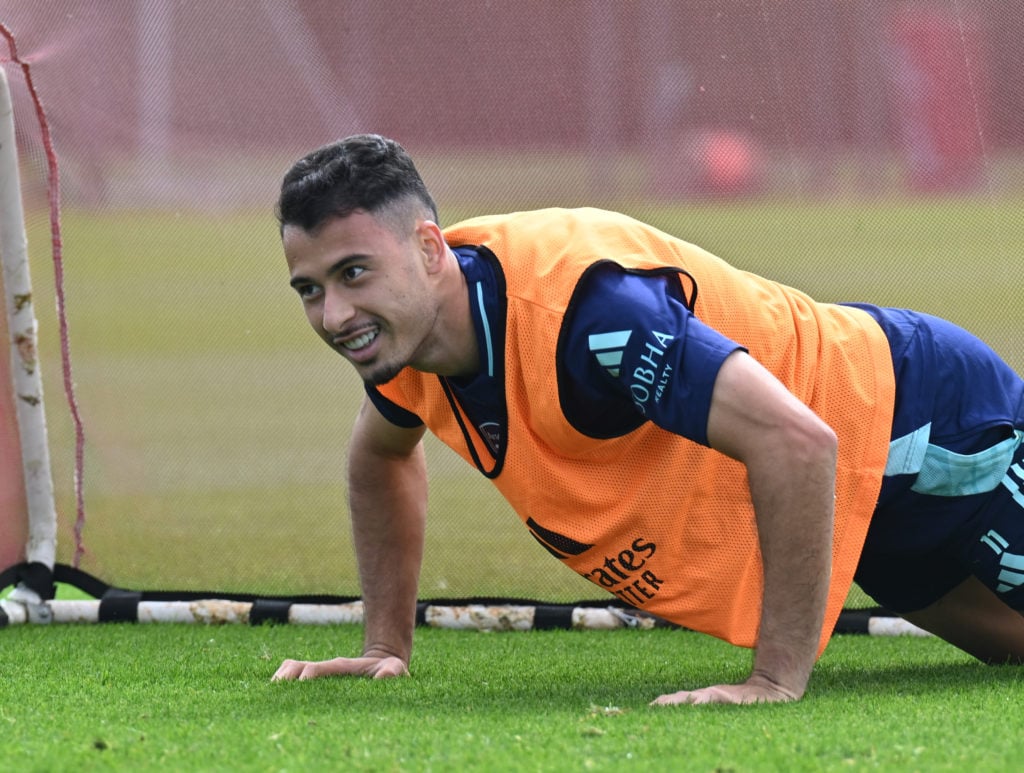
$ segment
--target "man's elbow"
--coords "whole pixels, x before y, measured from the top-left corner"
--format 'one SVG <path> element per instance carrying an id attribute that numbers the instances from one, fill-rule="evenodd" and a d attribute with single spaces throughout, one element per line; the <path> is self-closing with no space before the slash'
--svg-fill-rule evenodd
<path id="1" fill-rule="evenodd" d="M 751 486 L 773 485 L 785 481 L 798 486 L 814 485 L 831 487 L 834 483 L 837 469 L 838 439 L 831 427 L 812 414 L 810 419 L 804 417 L 797 421 L 789 421 L 766 432 L 752 454 L 740 459 L 745 464 Z"/>
<path id="2" fill-rule="evenodd" d="M 838 457 L 838 436 L 830 426 L 813 413 L 792 424 L 787 428 L 785 444 L 785 454 L 793 460 L 805 465 L 822 464 L 834 468 Z"/>

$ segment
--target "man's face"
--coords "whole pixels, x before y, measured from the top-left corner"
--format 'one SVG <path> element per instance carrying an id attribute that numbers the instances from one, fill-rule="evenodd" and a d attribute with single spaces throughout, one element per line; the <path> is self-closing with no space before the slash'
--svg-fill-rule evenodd
<path id="1" fill-rule="evenodd" d="M 329 221 L 313 235 L 296 226 L 286 226 L 281 237 L 291 277 L 291 284 L 302 300 L 310 324 L 325 342 L 352 363 L 364 381 L 377 385 L 391 381 L 404 366 L 415 365 L 436 324 L 439 313 L 438 302 L 425 261 L 424 248 L 417 223 L 410 223 L 407 234 L 400 234 L 385 221 L 363 211 Z"/>

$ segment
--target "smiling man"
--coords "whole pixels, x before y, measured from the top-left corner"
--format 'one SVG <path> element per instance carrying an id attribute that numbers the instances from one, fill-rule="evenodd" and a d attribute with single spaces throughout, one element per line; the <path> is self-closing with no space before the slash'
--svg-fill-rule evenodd
<path id="1" fill-rule="evenodd" d="M 817 303 L 799 291 L 741 271 L 695 246 L 618 213 L 555 209 L 482 217 L 440 230 L 435 203 L 402 146 L 376 135 L 358 135 L 316 150 L 295 164 L 284 179 L 277 210 L 291 280 L 314 330 L 361 374 L 367 394 L 350 439 L 349 505 L 366 614 L 363 656 L 282 663 L 275 680 L 342 675 L 391 676 L 409 673 L 428 485 L 421 438 L 428 429 L 494 482 L 538 541 L 567 566 L 617 597 L 660 617 L 755 650 L 751 675 L 744 682 L 666 692 L 655 703 L 788 701 L 801 698 L 854 579 L 882 604 L 987 662 L 1020 661 L 1024 650 L 1024 501 L 1020 494 L 1024 455 L 1024 382 L 983 343 L 948 322 L 904 310 Z"/>
<path id="2" fill-rule="evenodd" d="M 472 328 L 460 323 L 469 316 L 466 286 L 457 263 L 444 246 L 443 236 L 433 223 L 410 212 L 407 202 L 403 213 L 420 222 L 411 233 L 403 233 L 362 209 L 331 221 L 313 235 L 298 226 L 287 226 L 283 234 L 292 275 L 291 285 L 302 297 L 311 325 L 326 342 L 354 365 L 365 382 L 378 387 L 392 380 L 406 366 L 446 375 L 470 373 L 478 366 Z"/>

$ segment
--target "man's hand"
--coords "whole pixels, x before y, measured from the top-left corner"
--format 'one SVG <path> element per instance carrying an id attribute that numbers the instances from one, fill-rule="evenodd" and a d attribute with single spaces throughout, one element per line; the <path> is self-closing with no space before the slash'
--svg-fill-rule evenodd
<path id="1" fill-rule="evenodd" d="M 663 695 L 652 701 L 651 705 L 706 704 L 714 703 L 725 704 L 741 704 L 787 702 L 798 700 L 801 696 L 783 688 L 767 680 L 752 676 L 745 683 L 726 685 L 716 685 L 690 691 L 682 691 Z"/>
<path id="2" fill-rule="evenodd" d="M 334 676 L 350 676 L 374 678 L 375 679 L 409 675 L 406 663 L 398 657 L 390 656 L 380 657 L 368 656 L 356 658 L 338 658 L 322 661 L 309 661 L 285 660 L 272 677 L 272 681 L 303 680 Z"/>

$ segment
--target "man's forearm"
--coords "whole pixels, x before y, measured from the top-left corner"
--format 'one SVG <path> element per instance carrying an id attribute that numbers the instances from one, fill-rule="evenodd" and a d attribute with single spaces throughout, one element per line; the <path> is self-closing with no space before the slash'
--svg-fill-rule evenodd
<path id="1" fill-rule="evenodd" d="M 766 680 L 796 698 L 803 694 L 817 655 L 830 585 L 834 512 L 835 450 L 827 435 L 777 460 L 770 471 L 748 470 L 755 507 L 764 568 L 764 586 L 761 621 L 752 677 Z"/>
<path id="2" fill-rule="evenodd" d="M 364 654 L 400 657 L 407 665 L 411 656 L 419 575 L 423 553 L 427 490 L 426 471 L 422 448 L 418 448 L 410 457 L 396 458 L 363 456 L 350 462 L 349 497 L 354 542 L 358 561 L 365 617 Z"/>

